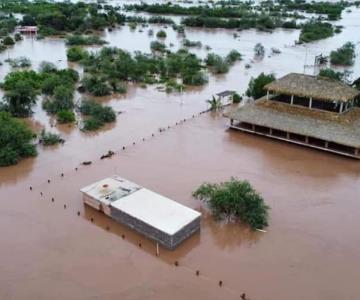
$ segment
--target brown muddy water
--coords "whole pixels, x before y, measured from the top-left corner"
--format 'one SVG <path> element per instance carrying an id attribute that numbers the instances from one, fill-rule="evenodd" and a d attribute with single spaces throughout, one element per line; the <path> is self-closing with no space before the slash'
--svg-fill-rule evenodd
<path id="1" fill-rule="evenodd" d="M 211 46 L 213 52 L 224 55 L 234 48 L 244 54 L 244 60 L 235 65 L 226 76 L 210 77 L 209 85 L 180 94 L 165 94 L 152 87 L 146 89 L 130 86 L 126 96 L 98 99 L 120 112 L 116 124 L 97 133 L 85 134 L 77 128 L 58 126 L 38 105 L 30 124 L 36 129 L 45 128 L 62 134 L 66 140 L 65 145 L 47 149 L 39 148 L 39 157 L 25 160 L 16 166 L 0 169 L 0 299 L 238 299 L 243 292 L 251 299 L 359 299 L 360 242 L 358 213 L 360 209 L 360 162 L 263 138 L 227 130 L 227 121 L 218 114 L 198 114 L 208 107 L 204 101 L 216 93 L 229 88 L 244 93 L 251 76 L 256 76 L 261 72 L 273 72 L 280 76 L 288 72 L 303 72 L 305 59 L 308 65 L 319 52 L 326 54 L 349 40 L 358 43 L 358 29 L 360 25 L 360 11 L 355 9 L 340 22 L 345 26 L 343 32 L 335 37 L 305 46 L 292 46 L 298 35 L 298 31 L 277 30 L 272 34 L 244 30 L 236 40 L 231 30 L 187 30 L 187 38 Z M 114 222 L 93 210 L 83 206 L 79 188 L 114 172 L 202 212 L 201 232 L 188 240 L 172 253 L 160 248 L 160 257 L 156 257 L 154 243 Z M 271 206 L 269 227 L 267 233 L 251 232 L 238 224 L 219 224 L 212 219 L 202 205 L 191 197 L 191 192 L 203 181 L 219 182 L 232 176 L 249 180 Z M 64 42 L 58 39 L 34 40 L 27 38 L 12 49 L 0 55 L 0 60 L 22 56 L 30 57 L 35 69 L 42 60 L 52 61 L 60 67 L 67 67 Z M 142 33 L 124 28 L 104 34 L 110 45 L 133 50 L 148 51 L 150 41 L 145 28 Z M 243 66 L 253 59 L 252 49 L 257 42 L 263 42 L 269 55 L 271 46 L 279 48 L 283 53 L 252 62 L 251 70 Z M 166 43 L 173 42 L 175 51 L 180 44 L 179 39 L 169 27 Z M 99 156 L 111 149 L 118 152 L 111 160 L 100 160 Z M 360 63 L 358 58 L 352 69 L 354 79 L 360 75 Z M 5 63 L 0 69 L 0 80 L 9 70 Z M 78 166 L 84 160 L 94 161 L 90 167 Z M 206 56 L 206 50 L 194 49 L 199 56 Z M 309 75 L 315 71 L 311 68 L 305 68 Z M 165 132 L 159 133 L 159 128 L 166 128 Z"/>

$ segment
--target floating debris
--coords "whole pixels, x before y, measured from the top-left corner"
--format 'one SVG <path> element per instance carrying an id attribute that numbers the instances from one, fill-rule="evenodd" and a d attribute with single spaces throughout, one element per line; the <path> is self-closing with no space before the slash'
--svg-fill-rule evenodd
<path id="1" fill-rule="evenodd" d="M 107 152 L 107 154 L 102 155 L 100 159 L 110 158 L 116 153 L 110 150 Z"/>

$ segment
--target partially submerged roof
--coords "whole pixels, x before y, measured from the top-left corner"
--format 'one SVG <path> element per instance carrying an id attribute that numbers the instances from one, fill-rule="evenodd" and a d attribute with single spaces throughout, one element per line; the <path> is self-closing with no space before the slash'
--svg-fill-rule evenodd
<path id="1" fill-rule="evenodd" d="M 173 235 L 191 222 L 200 217 L 201 213 L 198 212 L 161 195 L 151 191 L 119 176 L 113 176 L 99 181 L 81 189 L 84 194 L 92 198 L 99 203 L 103 203 L 108 207 L 112 207 L 167 234 Z"/>
<path id="2" fill-rule="evenodd" d="M 310 110 L 306 108 L 290 106 L 287 104 L 262 99 L 255 102 L 248 103 L 241 107 L 230 111 L 225 114 L 226 117 L 242 122 L 263 126 L 288 132 L 316 138 L 356 148 L 360 148 L 360 108 L 354 108 L 350 111 L 340 115 L 331 113 L 331 112 Z"/>
<path id="3" fill-rule="evenodd" d="M 128 196 L 112 203 L 111 206 L 157 229 L 170 235 L 173 235 L 201 215 L 200 213 L 165 197 L 158 194 L 147 189 L 143 188 Z"/>
<path id="4" fill-rule="evenodd" d="M 230 96 L 236 93 L 235 92 L 235 91 L 230 90 L 227 90 L 220 92 L 216 94 L 218 97 L 223 97 Z"/>
<path id="5" fill-rule="evenodd" d="M 267 90 L 278 93 L 298 96 L 330 101 L 345 101 L 351 100 L 360 95 L 360 91 L 349 86 L 339 81 L 329 78 L 295 73 L 291 73 L 283 77 L 268 84 L 263 87 Z"/>

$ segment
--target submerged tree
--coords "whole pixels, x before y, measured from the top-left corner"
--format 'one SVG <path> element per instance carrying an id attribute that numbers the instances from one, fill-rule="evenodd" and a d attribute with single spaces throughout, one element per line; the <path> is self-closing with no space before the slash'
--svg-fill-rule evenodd
<path id="1" fill-rule="evenodd" d="M 36 150 L 35 146 L 31 142 L 35 135 L 23 122 L 11 117 L 10 113 L 2 112 L 0 110 L 0 166 L 6 166 L 10 165 L 15 164 L 22 158 L 36 155 Z"/>
<path id="2" fill-rule="evenodd" d="M 249 97 L 253 97 L 251 98 L 257 99 L 265 95 L 266 93 L 264 89 L 264 86 L 269 83 L 275 80 L 275 76 L 272 74 L 267 75 L 263 73 L 262 73 L 256 78 L 252 77 L 249 83 L 248 90 L 247 88 L 246 95 Z"/>
<path id="3" fill-rule="evenodd" d="M 351 43 L 352 42 L 347 42 L 341 47 L 334 51 L 331 51 L 330 56 L 330 60 L 331 64 L 335 65 L 339 65 L 350 66 L 354 64 L 355 54 L 355 44 Z"/>
<path id="4" fill-rule="evenodd" d="M 265 53 L 265 49 L 263 45 L 261 43 L 257 43 L 254 48 L 254 52 L 255 56 L 259 57 L 263 57 Z"/>
<path id="5" fill-rule="evenodd" d="M 258 229 L 262 229 L 268 226 L 268 213 L 269 207 L 265 204 L 263 199 L 252 187 L 248 181 L 241 181 L 235 178 L 230 179 L 232 180 L 218 184 L 205 183 L 200 186 L 193 194 L 194 197 L 205 202 L 214 216 L 218 219 L 228 218 L 230 220 L 241 221 L 249 225 L 252 230 Z"/>

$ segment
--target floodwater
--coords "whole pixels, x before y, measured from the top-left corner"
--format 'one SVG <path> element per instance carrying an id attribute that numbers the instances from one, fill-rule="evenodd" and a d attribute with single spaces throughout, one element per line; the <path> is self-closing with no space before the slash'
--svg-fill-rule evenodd
<path id="1" fill-rule="evenodd" d="M 76 127 L 58 126 L 38 105 L 29 123 L 37 130 L 43 127 L 62 134 L 66 141 L 65 145 L 47 149 L 39 148 L 39 157 L 24 160 L 16 166 L 0 169 L 0 299 L 185 299 L 238 299 L 244 291 L 251 299 L 359 299 L 360 237 L 357 232 L 359 225 L 360 164 L 356 161 L 300 147 L 227 130 L 227 121 L 219 114 L 207 113 L 199 115 L 207 107 L 206 100 L 216 93 L 228 89 L 244 92 L 251 77 L 263 72 L 274 72 L 278 77 L 290 72 L 303 72 L 305 60 L 308 66 L 317 54 L 326 54 L 349 40 L 358 43 L 356 34 L 360 25 L 360 10 L 353 9 L 340 23 L 345 25 L 343 32 L 335 37 L 305 46 L 293 46 L 299 31 L 278 30 L 271 34 L 252 30 L 240 32 L 235 40 L 232 30 L 209 30 L 187 29 L 187 38 L 211 46 L 213 52 L 224 55 L 234 48 L 244 54 L 244 60 L 236 65 L 224 76 L 211 77 L 208 85 L 178 94 L 165 94 L 150 86 L 145 89 L 130 85 L 127 95 L 99 99 L 120 113 L 115 124 L 97 133 L 83 133 Z M 154 243 L 112 221 L 91 209 L 83 207 L 79 190 L 82 186 L 115 173 L 203 212 L 201 231 L 172 252 L 160 248 L 160 257 L 156 257 Z M 219 182 L 233 176 L 249 180 L 262 195 L 270 208 L 270 224 L 267 233 L 251 232 L 239 224 L 219 224 L 212 219 L 200 202 L 191 198 L 191 193 L 202 181 Z M 1 62 L 8 57 L 28 56 L 36 69 L 42 60 L 54 62 L 60 67 L 67 67 L 64 42 L 59 39 L 34 40 L 28 37 L 7 52 L 0 54 Z M 140 33 L 140 26 L 133 32 L 127 27 L 103 34 L 110 45 L 148 52 L 150 41 L 155 37 L 148 37 L 146 28 Z M 279 48 L 283 53 L 252 62 L 249 70 L 243 66 L 253 60 L 253 46 L 262 41 L 269 55 L 271 47 Z M 166 44 L 172 42 L 175 51 L 180 45 L 180 39 L 169 26 Z M 118 152 L 111 160 L 99 160 L 100 156 L 110 149 Z M 351 69 L 355 78 L 360 77 L 360 59 Z M 0 80 L 10 70 L 5 62 L 0 68 Z M 206 54 L 205 49 L 191 49 L 203 58 Z M 94 161 L 90 167 L 79 166 L 85 160 Z M 309 67 L 304 70 L 311 75 L 315 71 Z M 161 134 L 158 128 L 166 128 Z M 151 26 L 156 31 L 160 26 Z"/>

